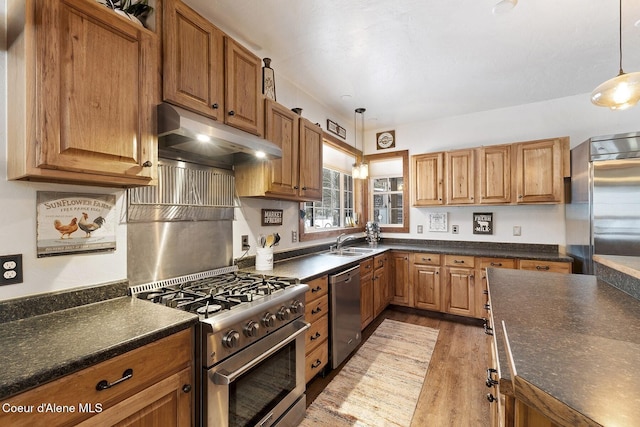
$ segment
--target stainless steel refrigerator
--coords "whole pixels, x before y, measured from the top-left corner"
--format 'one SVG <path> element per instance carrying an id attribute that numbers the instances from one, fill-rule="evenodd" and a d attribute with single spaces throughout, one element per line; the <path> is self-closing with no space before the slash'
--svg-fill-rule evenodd
<path id="1" fill-rule="evenodd" d="M 574 273 L 594 274 L 592 257 L 596 254 L 640 256 L 640 132 L 631 133 L 590 138 L 571 150 L 571 170 L 570 193 L 565 206 L 567 254 L 574 258 Z"/>

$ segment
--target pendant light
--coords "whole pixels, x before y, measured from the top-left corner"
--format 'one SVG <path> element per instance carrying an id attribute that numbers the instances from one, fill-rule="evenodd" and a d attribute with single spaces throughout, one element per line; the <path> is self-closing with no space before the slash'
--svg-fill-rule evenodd
<path id="1" fill-rule="evenodd" d="M 352 169 L 352 177 L 355 179 L 368 179 L 368 165 L 364 161 L 364 112 L 367 110 L 364 108 L 356 108 L 354 116 L 354 124 L 355 146 L 357 150 L 357 114 L 360 114 L 362 123 L 361 128 L 362 133 L 361 135 L 362 147 L 362 151 L 361 160 L 359 164 L 357 162 L 353 164 Z"/>
<path id="2" fill-rule="evenodd" d="M 598 106 L 607 107 L 614 110 L 622 110 L 633 106 L 640 101 L 640 72 L 624 73 L 622 67 L 622 0 L 619 0 L 619 75 L 600 84 L 592 93 L 591 98 L 592 103 Z"/>
<path id="3" fill-rule="evenodd" d="M 517 4 L 519 0 L 501 0 L 493 7 L 492 12 L 495 15 L 503 14 L 508 12 L 512 10 Z"/>

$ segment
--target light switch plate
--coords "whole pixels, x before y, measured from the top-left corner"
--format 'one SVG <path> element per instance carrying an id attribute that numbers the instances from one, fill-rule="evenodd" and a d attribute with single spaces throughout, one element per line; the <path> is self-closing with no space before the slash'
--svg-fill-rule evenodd
<path id="1" fill-rule="evenodd" d="M 516 236 L 521 236 L 521 226 L 514 226 L 513 229 L 513 235 Z"/>
<path id="2" fill-rule="evenodd" d="M 422 234 L 423 232 L 423 225 L 418 225 L 417 228 L 417 232 L 418 234 Z"/>

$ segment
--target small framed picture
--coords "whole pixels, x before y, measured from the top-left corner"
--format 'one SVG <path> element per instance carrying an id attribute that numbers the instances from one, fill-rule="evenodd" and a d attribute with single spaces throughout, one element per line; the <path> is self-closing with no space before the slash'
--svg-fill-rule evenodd
<path id="1" fill-rule="evenodd" d="M 482 234 L 489 235 L 493 234 L 493 213 L 473 213 L 473 234 Z"/>
<path id="2" fill-rule="evenodd" d="M 445 232 L 448 230 L 447 217 L 447 213 L 429 213 L 428 218 L 429 216 L 429 231 L 440 232 Z"/>
<path id="3" fill-rule="evenodd" d="M 332 133 L 344 139 L 346 139 L 346 130 L 338 124 L 335 122 L 329 119 L 327 119 L 327 130 Z"/>
<path id="4" fill-rule="evenodd" d="M 283 209 L 261 209 L 261 226 L 279 226 L 283 224 Z"/>

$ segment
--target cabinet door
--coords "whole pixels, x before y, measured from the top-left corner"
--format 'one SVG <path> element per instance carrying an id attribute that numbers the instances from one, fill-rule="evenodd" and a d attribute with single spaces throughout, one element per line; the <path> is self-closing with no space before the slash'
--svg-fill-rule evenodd
<path id="1" fill-rule="evenodd" d="M 470 268 L 446 267 L 446 277 L 444 293 L 444 311 L 453 314 L 464 316 L 474 316 L 474 270 Z"/>
<path id="2" fill-rule="evenodd" d="M 230 38 L 225 36 L 225 72 L 226 80 L 225 103 L 226 114 L 224 123 L 262 137 L 264 124 L 263 119 L 263 102 L 261 78 L 261 60 L 245 48 Z"/>
<path id="3" fill-rule="evenodd" d="M 300 117 L 299 158 L 299 187 L 298 192 L 301 200 L 310 201 L 322 201 L 323 152 L 323 146 L 322 129 L 306 119 Z"/>
<path id="4" fill-rule="evenodd" d="M 480 204 L 511 203 L 511 145 L 498 145 L 492 146 L 482 147 L 478 149 L 478 158 L 480 181 L 479 199 Z"/>
<path id="5" fill-rule="evenodd" d="M 387 298 L 387 270 L 384 266 L 376 269 L 373 274 L 373 298 L 374 314 L 374 318 L 378 316 L 382 312 L 386 306 Z"/>
<path id="6" fill-rule="evenodd" d="M 475 277 L 479 277 L 479 282 L 477 283 L 475 299 L 476 300 L 475 317 L 480 318 L 486 318 L 490 315 L 484 305 L 488 303 L 488 293 L 487 274 L 486 269 L 490 267 L 493 268 L 498 268 L 515 269 L 517 264 L 516 259 L 498 258 L 479 258 L 477 264 L 478 271 Z"/>
<path id="7" fill-rule="evenodd" d="M 361 318 L 361 330 L 363 330 L 374 318 L 373 276 L 374 274 L 370 273 L 365 276 L 361 276 L 361 298 L 360 302 Z"/>
<path id="8" fill-rule="evenodd" d="M 437 311 L 441 311 L 441 300 L 440 267 L 424 265 L 413 265 L 414 306 L 418 308 Z"/>
<path id="9" fill-rule="evenodd" d="M 563 141 L 559 138 L 546 140 L 536 141 L 516 144 L 517 160 L 516 170 L 517 178 L 517 203 L 563 202 Z"/>
<path id="10" fill-rule="evenodd" d="M 471 204 L 475 203 L 475 182 L 474 177 L 475 173 L 474 162 L 474 151 L 470 149 L 468 150 L 458 150 L 445 153 L 446 174 L 447 174 L 446 186 L 447 190 L 446 203 L 455 205 L 462 204 Z"/>
<path id="11" fill-rule="evenodd" d="M 163 98 L 167 101 L 197 112 L 216 120 L 224 121 L 224 34 L 208 21 L 179 0 L 169 0 L 164 2 L 164 35 L 163 44 L 164 48 L 163 69 Z"/>
<path id="12" fill-rule="evenodd" d="M 35 103 L 38 136 L 33 142 L 39 149 L 35 161 L 35 167 L 151 180 L 156 177 L 157 150 L 153 114 L 159 95 L 158 54 L 158 39 L 157 35 L 120 17 L 94 1 L 46 0 L 37 3 L 37 36 L 36 92 L 38 97 Z"/>
<path id="13" fill-rule="evenodd" d="M 405 252 L 398 252 L 392 251 L 390 255 L 390 272 L 389 277 L 391 278 L 393 294 L 391 302 L 398 305 L 409 306 L 413 306 L 413 300 L 411 290 L 409 272 L 409 255 Z"/>
<path id="14" fill-rule="evenodd" d="M 443 198 L 443 153 L 432 153 L 412 156 L 411 182 L 412 194 L 412 206 L 418 206 L 442 205 L 444 203 Z"/>
<path id="15" fill-rule="evenodd" d="M 297 196 L 298 176 L 299 118 L 294 112 L 275 102 L 267 99 L 265 102 L 265 130 L 266 138 L 279 146 L 282 150 L 282 158 L 276 159 L 270 161 L 270 172 L 271 172 L 269 193 L 295 198 Z"/>

